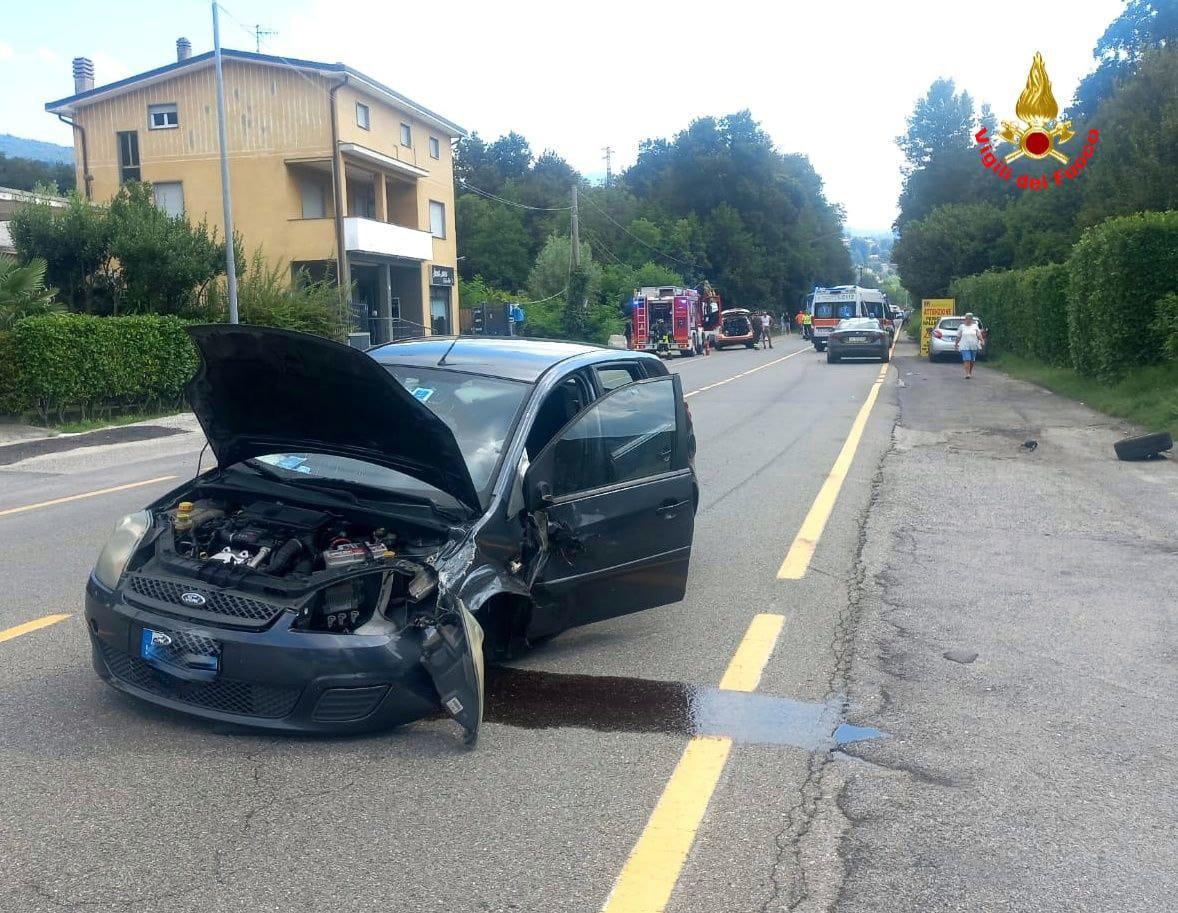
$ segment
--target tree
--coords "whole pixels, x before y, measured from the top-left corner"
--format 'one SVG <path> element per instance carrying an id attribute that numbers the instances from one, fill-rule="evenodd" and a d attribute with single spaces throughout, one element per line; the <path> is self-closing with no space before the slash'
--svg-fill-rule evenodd
<path id="1" fill-rule="evenodd" d="M 1094 48 L 1093 54 L 1097 61 L 1097 68 L 1081 80 L 1066 116 L 1081 123 L 1087 121 L 1122 82 L 1134 74 L 1143 58 L 1151 51 L 1163 48 L 1173 48 L 1178 40 L 1178 5 L 1171 0 L 1126 0 L 1126 9 L 1106 29 Z"/>
<path id="2" fill-rule="evenodd" d="M 70 310 L 89 313 L 102 312 L 110 308 L 110 289 L 112 277 L 110 224 L 106 209 L 93 206 L 73 192 L 64 208 L 56 209 L 45 203 L 36 202 L 25 204 L 18 209 L 10 223 L 10 230 L 18 255 L 26 261 L 39 257 L 46 261 L 46 282 L 53 286 Z"/>
<path id="3" fill-rule="evenodd" d="M 0 331 L 9 330 L 16 321 L 25 317 L 43 315 L 62 308 L 54 299 L 54 292 L 45 286 L 47 264 L 43 258 L 34 258 L 24 265 L 19 264 L 15 258 L 0 254 Z"/>
<path id="4" fill-rule="evenodd" d="M 1149 210 L 1160 211 L 1178 208 L 1178 158 L 1175 154 L 1176 132 L 1178 128 L 1178 47 L 1168 47 L 1149 54 L 1142 59 L 1135 74 L 1123 82 L 1095 113 L 1089 126 L 1099 129 L 1100 138 L 1094 158 L 1079 179 L 1083 196 L 1078 221 L 1081 226 L 1090 226 L 1111 217 Z"/>
<path id="5" fill-rule="evenodd" d="M 71 310 L 89 313 L 147 312 L 199 317 L 207 313 L 207 293 L 213 279 L 224 271 L 225 247 L 204 222 L 192 226 L 182 215 L 173 217 L 156 208 L 150 184 L 133 183 L 122 186 L 108 207 L 92 205 L 74 193 L 65 207 L 59 210 L 37 202 L 20 207 L 9 228 L 19 255 L 25 260 L 41 256 L 47 263 L 47 282 L 60 290 L 61 297 Z M 239 251 L 238 263 L 245 264 Z"/>
<path id="6" fill-rule="evenodd" d="M 224 272 L 226 248 L 204 221 L 193 226 L 183 215 L 171 216 L 156 207 L 150 183 L 123 184 L 109 206 L 111 254 L 118 262 L 120 310 L 136 313 L 174 314 L 181 316 L 203 316 L 207 290 L 213 279 Z"/>
<path id="7" fill-rule="evenodd" d="M 74 190 L 76 185 L 75 171 L 73 165 L 61 163 L 51 163 L 20 157 L 9 157 L 0 152 L 0 186 L 15 189 L 32 191 L 43 187 L 55 195 L 64 195 Z"/>
<path id="8" fill-rule="evenodd" d="M 501 288 L 516 289 L 524 287 L 532 261 L 531 241 L 524 225 L 521 210 L 467 192 L 458 197 L 456 207 L 456 220 L 460 259 L 459 268 L 461 277 L 468 278 L 480 275 L 493 285 Z"/>
<path id="9" fill-rule="evenodd" d="M 909 222 L 925 218 L 937 207 L 947 204 L 986 201 L 1001 203 L 1007 198 L 1007 186 L 980 166 L 973 138 L 975 115 L 971 97 L 965 92 L 957 93 L 952 79 L 937 79 L 931 85 L 925 96 L 918 100 L 909 118 L 906 133 L 897 138 L 897 144 L 905 155 L 904 180 L 899 202 L 900 213 L 894 225 L 901 233 Z M 990 127 L 994 127 L 994 116 L 988 106 L 983 106 L 981 120 Z"/>
<path id="10" fill-rule="evenodd" d="M 1012 256 L 1006 241 L 1006 223 L 1002 209 L 991 203 L 971 203 L 940 206 L 923 219 L 910 223 L 894 248 L 894 258 L 905 285 L 917 299 L 945 297 L 954 279 L 979 273 L 991 268 L 1005 268 L 1011 265 Z"/>

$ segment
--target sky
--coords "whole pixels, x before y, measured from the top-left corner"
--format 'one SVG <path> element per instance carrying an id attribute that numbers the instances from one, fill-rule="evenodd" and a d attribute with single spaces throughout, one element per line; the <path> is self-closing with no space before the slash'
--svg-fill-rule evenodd
<path id="1" fill-rule="evenodd" d="M 914 104 L 936 77 L 951 77 L 979 103 L 988 100 L 999 118 L 1011 117 L 1036 49 L 1042 52 L 1061 110 L 1081 77 L 1093 68 L 1092 47 L 1123 6 L 1122 0 L 997 4 L 935 0 L 827 0 L 800 2 L 654 2 L 540 3 L 521 0 L 397 4 L 384 0 L 226 0 L 222 22 L 223 46 L 255 49 L 254 25 L 277 33 L 263 38 L 262 52 L 347 63 L 489 140 L 512 129 L 526 136 L 535 152 L 552 148 L 586 175 L 604 172 L 604 146 L 613 147 L 615 172 L 634 162 L 642 139 L 672 136 L 699 115 L 721 115 L 748 108 L 782 151 L 806 153 L 824 180 L 827 197 L 845 208 L 848 227 L 861 232 L 886 230 L 895 217 L 902 158 L 894 142 Z M 177 36 L 187 36 L 197 54 L 212 47 L 211 6 L 201 0 L 88 0 L 8 4 L 0 35 L 0 132 L 71 145 L 70 130 L 44 111 L 44 102 L 72 94 L 71 59 L 86 55 L 94 61 L 97 85 L 173 61 Z"/>

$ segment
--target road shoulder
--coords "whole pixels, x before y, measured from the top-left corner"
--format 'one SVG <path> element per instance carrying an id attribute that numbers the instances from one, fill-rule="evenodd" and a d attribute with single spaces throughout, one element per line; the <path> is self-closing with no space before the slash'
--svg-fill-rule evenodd
<path id="1" fill-rule="evenodd" d="M 930 365 L 908 355 L 897 360 L 901 413 L 863 537 L 863 584 L 850 681 L 851 717 L 886 730 L 890 737 L 847 748 L 846 782 L 826 784 L 850 824 L 840 843 L 847 874 L 837 908 L 844 911 L 1002 909 L 1063 911 L 1160 908 L 1178 887 L 1172 861 L 1178 853 L 1172 825 L 1176 760 L 1173 739 L 1158 734 L 1178 731 L 1178 716 L 1168 698 L 1178 684 L 1174 592 L 1178 592 L 1178 462 L 1119 463 L 1111 448 L 1127 426 L 1043 390 L 983 368 L 967 383 L 956 365 Z"/>

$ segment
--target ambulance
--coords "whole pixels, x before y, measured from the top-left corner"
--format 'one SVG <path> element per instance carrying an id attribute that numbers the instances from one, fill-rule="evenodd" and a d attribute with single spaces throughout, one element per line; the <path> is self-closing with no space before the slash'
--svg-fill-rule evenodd
<path id="1" fill-rule="evenodd" d="M 809 301 L 809 310 L 812 319 L 811 330 L 811 340 L 817 352 L 825 351 L 828 337 L 841 320 L 859 317 L 878 317 L 883 325 L 883 316 L 887 311 L 887 298 L 881 290 L 850 286 L 815 287 Z"/>

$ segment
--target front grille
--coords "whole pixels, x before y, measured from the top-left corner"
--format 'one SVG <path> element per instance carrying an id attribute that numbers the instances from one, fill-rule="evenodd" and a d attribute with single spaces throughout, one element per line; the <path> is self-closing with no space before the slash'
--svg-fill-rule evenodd
<path id="1" fill-rule="evenodd" d="M 388 685 L 348 688 L 336 688 L 326 691 L 320 698 L 313 713 L 313 719 L 320 721 L 348 721 L 357 720 L 370 714 L 388 690 Z"/>
<path id="2" fill-rule="evenodd" d="M 107 666 L 115 677 L 131 685 L 162 697 L 225 713 L 260 718 L 280 718 L 290 715 L 301 693 L 301 688 L 285 688 L 223 679 L 207 682 L 181 680 L 160 671 L 148 663 L 100 640 L 100 648 Z"/>
<path id="3" fill-rule="evenodd" d="M 221 591 L 207 590 L 184 583 L 137 574 L 127 577 L 127 590 L 132 597 L 139 596 L 154 603 L 169 605 L 172 613 L 194 618 L 226 622 L 252 628 L 266 627 L 283 612 L 283 606 Z M 182 595 L 196 593 L 205 599 L 205 603 L 199 607 L 191 606 L 182 600 Z"/>

